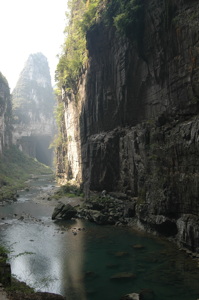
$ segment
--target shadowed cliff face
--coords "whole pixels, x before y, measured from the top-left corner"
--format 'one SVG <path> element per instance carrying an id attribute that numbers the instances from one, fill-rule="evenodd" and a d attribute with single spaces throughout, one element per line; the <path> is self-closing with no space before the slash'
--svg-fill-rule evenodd
<path id="1" fill-rule="evenodd" d="M 198 203 L 199 183 L 199 165 L 198 161 L 199 145 L 199 90 L 198 86 L 199 74 L 199 32 L 198 28 L 199 10 L 198 1 L 168 1 L 153 0 L 145 2 L 144 25 L 143 33 L 138 44 L 118 36 L 114 29 L 106 26 L 102 22 L 91 28 L 87 35 L 87 43 L 89 54 L 89 64 L 79 83 L 78 104 L 74 104 L 78 129 L 74 129 L 74 140 L 78 151 L 79 175 L 75 178 L 82 178 L 86 192 L 93 190 L 121 191 L 127 194 L 136 206 L 136 217 L 140 226 L 168 235 L 175 235 L 181 244 L 193 250 L 199 249 L 198 234 L 199 207 Z M 61 155 L 70 156 L 70 141 L 65 154 L 60 150 Z M 72 102 L 65 94 L 64 103 Z M 73 175 L 73 163 L 69 161 Z M 67 118 L 65 123 L 67 136 Z M 66 112 L 70 116 L 70 109 Z"/>
<path id="2" fill-rule="evenodd" d="M 55 123 L 53 114 L 54 104 L 55 104 L 48 63 L 46 57 L 40 53 L 30 55 L 22 71 L 12 96 L 14 121 L 14 128 L 13 139 L 15 144 L 17 144 L 22 151 L 30 156 L 37 158 L 39 161 L 48 165 L 52 165 L 52 149 L 48 148 L 54 136 L 55 130 Z"/>
<path id="3" fill-rule="evenodd" d="M 10 91 L 7 80 L 6 80 L 4 76 L 0 73 L 0 154 L 2 154 L 3 150 L 4 150 L 10 146 L 12 142 L 11 122 L 12 114 Z"/>

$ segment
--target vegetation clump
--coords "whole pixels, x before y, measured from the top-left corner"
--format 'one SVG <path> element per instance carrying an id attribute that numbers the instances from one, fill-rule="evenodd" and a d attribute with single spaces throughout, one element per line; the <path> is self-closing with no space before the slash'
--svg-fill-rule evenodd
<path id="1" fill-rule="evenodd" d="M 77 197 L 83 197 L 82 191 L 78 186 L 71 184 L 67 184 L 62 186 L 53 194 L 53 198 L 55 199 L 59 199 L 63 197 L 70 197 L 68 198 Z"/>
<path id="2" fill-rule="evenodd" d="M 66 91 L 71 92 L 71 91 L 76 92 L 77 83 L 78 77 L 82 69 L 86 64 L 88 59 L 87 55 L 86 38 L 87 33 L 99 20 L 103 20 L 107 24 L 115 27 L 120 34 L 124 35 L 132 40 L 133 39 L 139 38 L 143 25 L 143 13 L 144 11 L 143 0 L 127 0 L 123 1 L 119 0 L 70 0 L 68 5 L 70 13 L 67 16 L 69 21 L 65 29 L 66 38 L 62 48 L 62 53 L 60 56 L 55 78 L 58 83 L 60 90 L 63 86 Z"/>
<path id="3" fill-rule="evenodd" d="M 138 39 L 142 29 L 143 25 L 143 15 L 144 11 L 143 0 L 127 0 L 123 1 L 117 0 L 110 0 L 107 5 L 107 9 L 105 13 L 105 15 L 108 21 L 114 25 L 119 33 L 127 37 L 132 40 Z"/>
<path id="4" fill-rule="evenodd" d="M 18 189 L 23 188 L 25 184 L 24 183 L 30 176 L 30 174 L 40 175 L 52 174 L 52 170 L 47 166 L 40 163 L 33 158 L 29 157 L 21 152 L 17 147 L 13 145 L 13 146 L 8 149 L 4 152 L 0 158 L 0 201 L 8 199 L 12 199 L 15 198 Z"/>

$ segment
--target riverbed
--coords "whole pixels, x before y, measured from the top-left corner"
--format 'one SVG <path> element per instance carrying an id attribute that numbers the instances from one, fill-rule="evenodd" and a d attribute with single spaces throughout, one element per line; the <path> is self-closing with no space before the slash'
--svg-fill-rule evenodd
<path id="1" fill-rule="evenodd" d="M 55 188 L 55 184 L 49 176 L 40 176 L 29 181 L 29 189 L 20 192 L 17 202 L 6 203 L 0 207 L 0 242 L 10 249 L 10 260 L 12 272 L 16 278 L 25 282 L 39 291 L 46 291 L 61 294 L 71 300 L 119 300 L 121 296 L 130 293 L 138 293 L 142 291 L 149 299 L 164 300 L 197 300 L 199 296 L 199 270 L 197 260 L 190 259 L 186 253 L 178 250 L 176 246 L 164 240 L 132 229 L 128 227 L 101 226 L 81 220 L 65 221 L 52 221 L 51 216 L 56 203 L 49 200 L 48 194 Z M 72 202 L 73 198 L 64 201 Z"/>

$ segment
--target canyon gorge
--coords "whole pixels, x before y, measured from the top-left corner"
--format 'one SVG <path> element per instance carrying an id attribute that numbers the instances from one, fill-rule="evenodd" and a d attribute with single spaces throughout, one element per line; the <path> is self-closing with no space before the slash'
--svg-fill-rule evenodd
<path id="1" fill-rule="evenodd" d="M 55 83 L 53 87 L 47 58 L 40 52 L 29 54 L 12 94 L 7 79 L 0 73 L 0 282 L 0 296 L 18 300 L 45 299 L 95 300 L 162 299 L 195 300 L 199 298 L 198 278 L 199 274 L 199 1 L 194 0 L 69 0 L 64 40 L 55 73 Z M 27 285 L 20 290 L 5 291 L 3 287 L 16 285 L 11 274 L 34 289 L 27 291 Z"/>

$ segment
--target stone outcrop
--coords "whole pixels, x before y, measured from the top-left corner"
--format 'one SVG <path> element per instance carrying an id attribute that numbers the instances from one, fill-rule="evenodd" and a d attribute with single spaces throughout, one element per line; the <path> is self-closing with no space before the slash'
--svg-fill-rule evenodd
<path id="1" fill-rule="evenodd" d="M 63 91 L 63 101 L 65 105 L 65 114 L 64 133 L 67 140 L 67 146 L 64 152 L 60 148 L 60 155 L 67 158 L 70 166 L 70 177 L 63 173 L 59 175 L 72 178 L 83 182 L 85 192 L 88 198 L 91 190 L 101 191 L 105 189 L 109 192 L 121 192 L 128 195 L 128 199 L 135 203 L 135 219 L 140 227 L 169 236 L 175 237 L 179 243 L 193 251 L 199 251 L 198 226 L 199 207 L 198 203 L 199 185 L 199 165 L 198 161 L 199 139 L 199 90 L 198 86 L 199 74 L 199 6 L 198 1 L 176 1 L 151 0 L 144 3 L 144 27 L 139 42 L 133 42 L 123 37 L 119 37 L 114 28 L 106 26 L 101 19 L 87 34 L 87 44 L 89 56 L 88 68 L 83 73 L 78 85 L 78 92 L 75 96 Z M 69 133 L 71 126 L 69 120 L 73 120 L 73 134 Z"/>
<path id="2" fill-rule="evenodd" d="M 5 77 L 0 73 L 0 154 L 2 154 L 4 149 L 9 148 L 12 142 L 12 133 L 11 122 L 12 116 L 11 99 L 9 86 L 7 81 Z"/>
<path id="3" fill-rule="evenodd" d="M 76 217 L 77 213 L 77 212 L 76 208 L 69 204 L 67 204 L 59 203 L 55 208 L 52 215 L 52 220 L 58 219 L 59 218 L 67 220 L 71 220 L 69 219 Z"/>
<path id="4" fill-rule="evenodd" d="M 13 140 L 14 144 L 17 144 L 22 151 L 30 156 L 37 158 L 41 162 L 51 166 L 52 160 L 52 150 L 49 150 L 49 146 L 53 139 L 55 132 L 55 122 L 53 113 L 55 102 L 48 63 L 46 57 L 41 53 L 38 53 L 30 55 L 21 73 L 18 81 L 12 95 L 13 108 L 14 124 Z"/>

